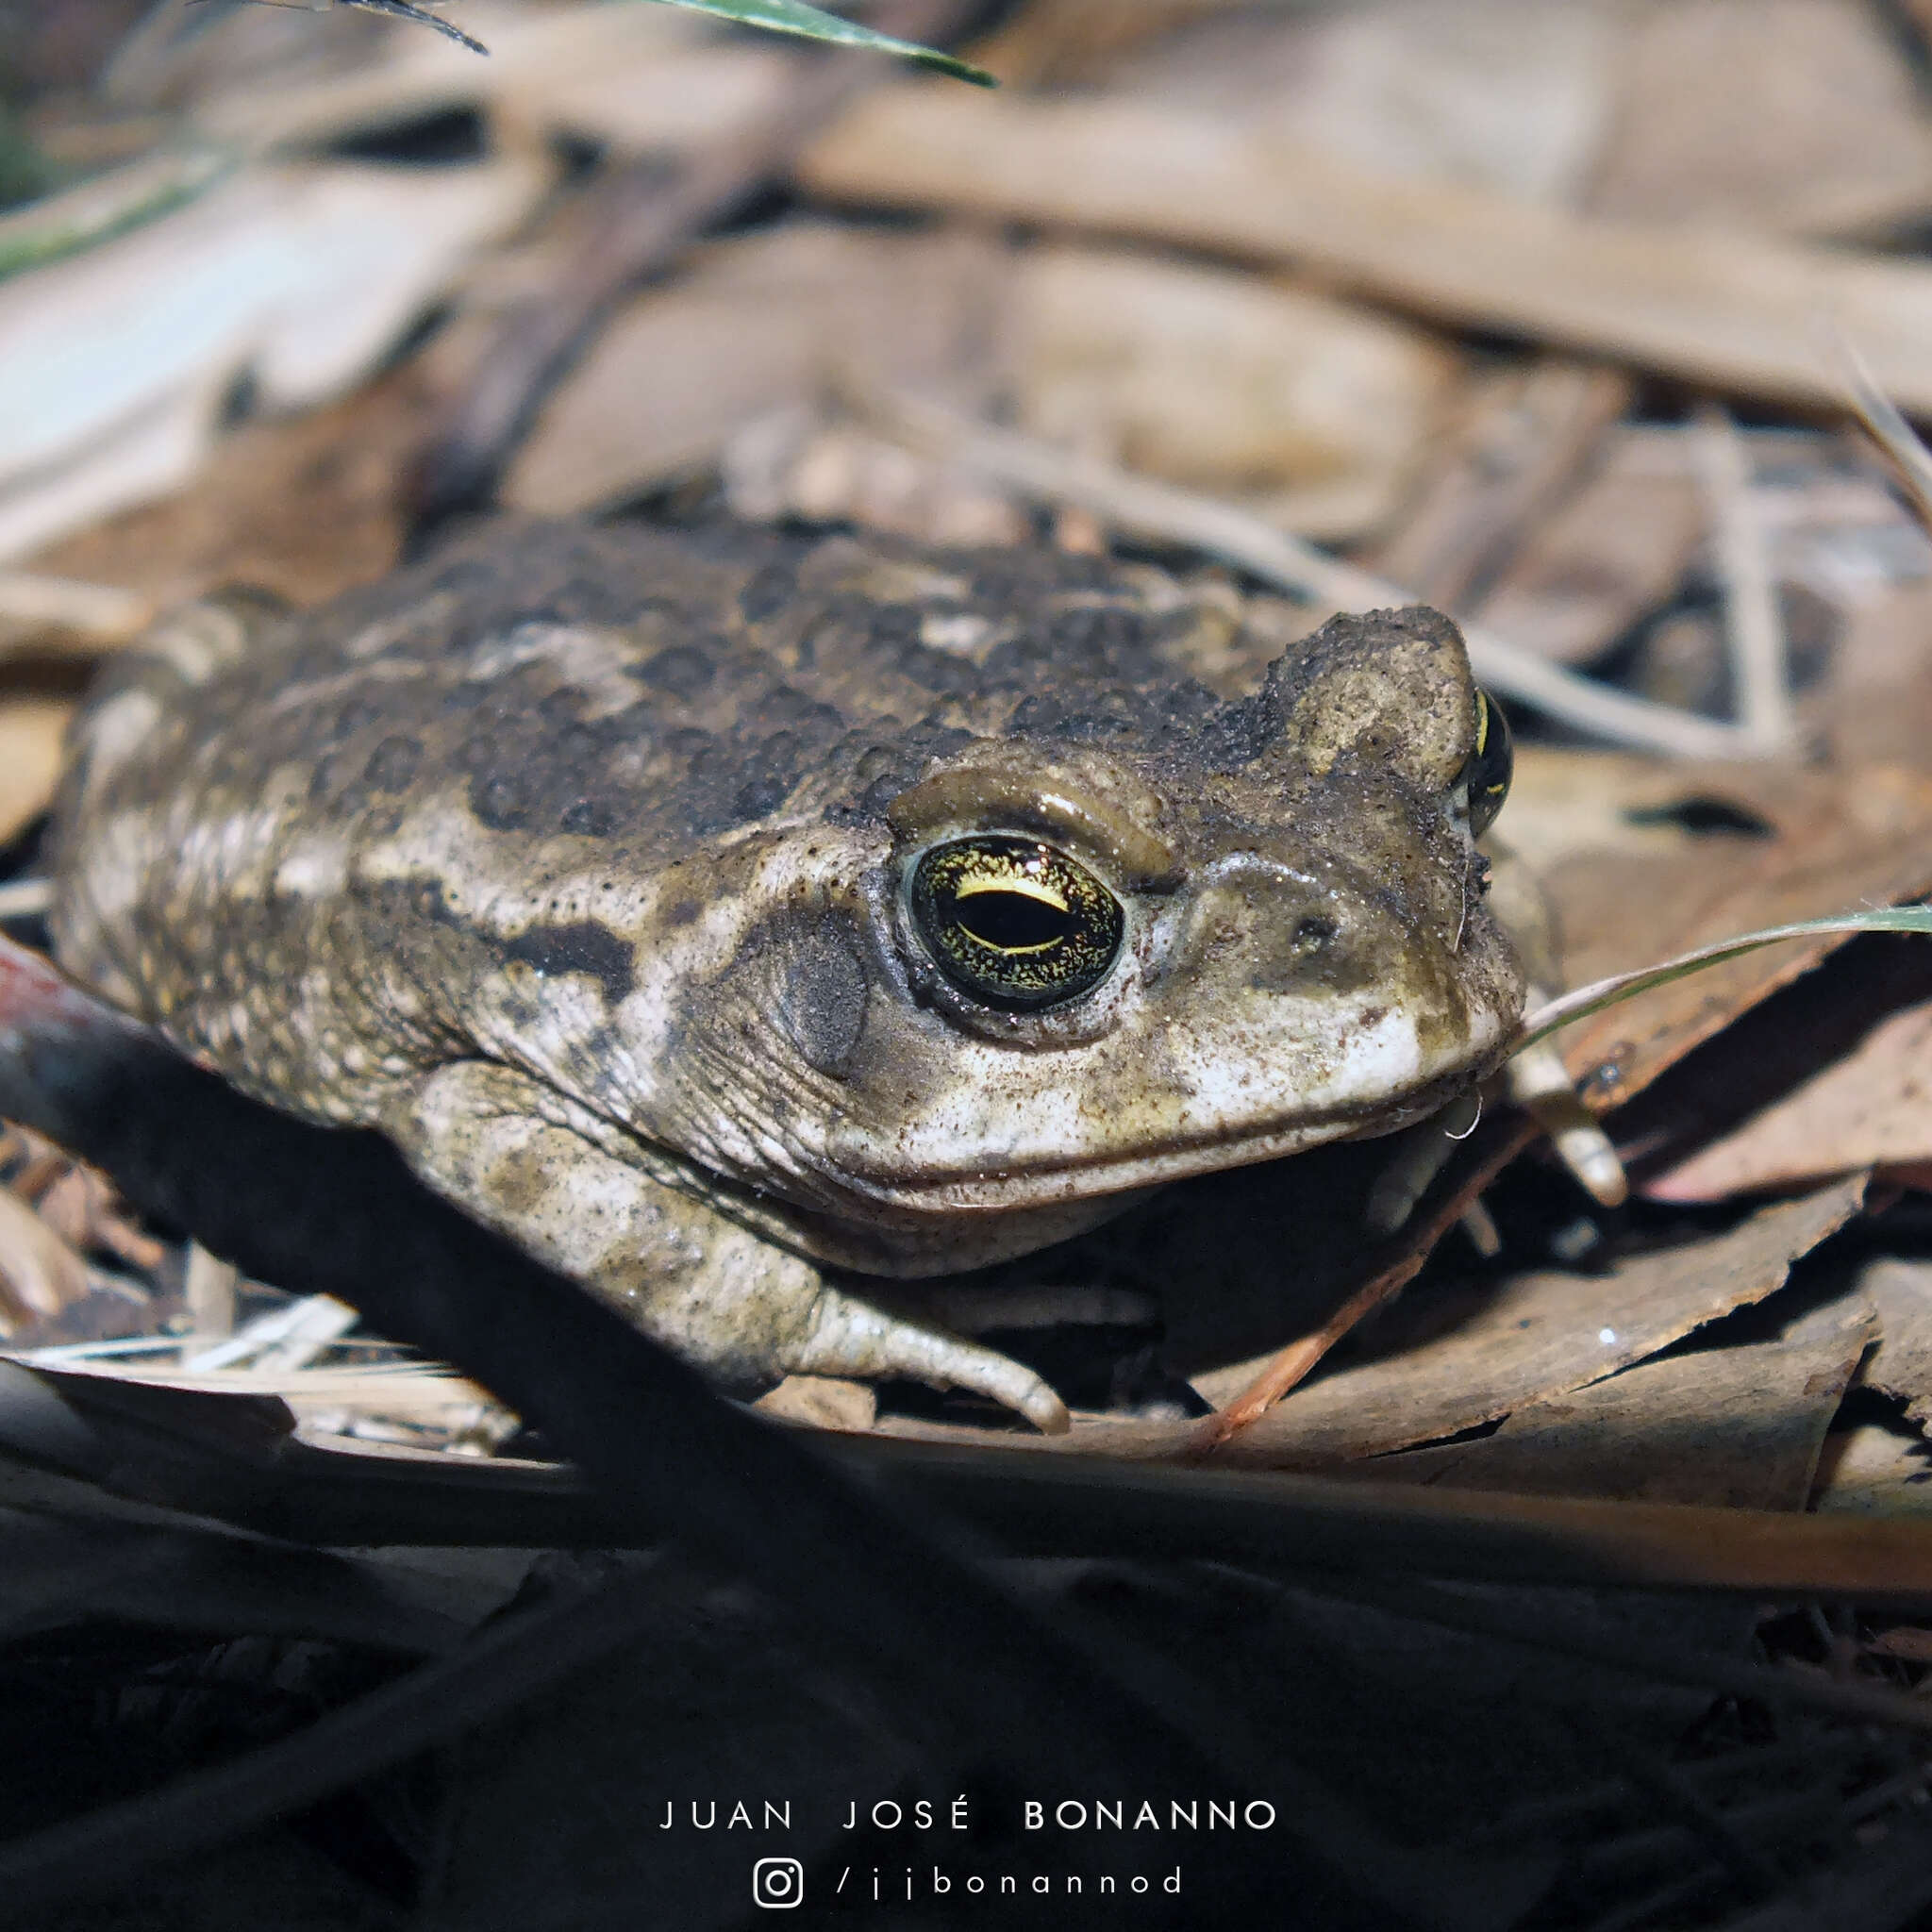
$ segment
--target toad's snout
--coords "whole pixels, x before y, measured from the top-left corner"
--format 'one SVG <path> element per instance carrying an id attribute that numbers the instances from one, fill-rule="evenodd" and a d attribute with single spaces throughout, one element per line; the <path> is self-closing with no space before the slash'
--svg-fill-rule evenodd
<path id="1" fill-rule="evenodd" d="M 1312 871 L 1254 851 L 1228 855 L 1194 881 L 1184 903 L 1177 906 L 1150 971 L 1150 981 L 1179 971 L 1222 982 L 1228 991 L 1305 994 L 1319 985 L 1341 991 L 1367 983 L 1391 963 L 1384 957 L 1391 931 L 1413 932 L 1412 924 L 1338 868 Z"/>

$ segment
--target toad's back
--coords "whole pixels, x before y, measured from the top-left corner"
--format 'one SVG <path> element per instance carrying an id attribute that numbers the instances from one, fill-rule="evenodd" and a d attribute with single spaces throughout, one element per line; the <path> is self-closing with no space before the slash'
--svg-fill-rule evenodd
<path id="1" fill-rule="evenodd" d="M 638 879 L 797 812 L 859 813 L 971 739 L 1024 735 L 1144 746 L 1222 717 L 1238 733 L 1244 714 L 1175 667 L 1224 648 L 1234 625 L 1224 600 L 1190 594 L 1158 574 L 1044 550 L 1001 550 L 941 557 L 887 543 L 798 538 L 726 525 L 689 531 L 571 524 L 489 526 L 421 565 L 289 620 L 242 594 L 195 608 L 156 633 L 94 694 L 76 729 L 81 754 L 58 810 L 59 954 L 71 971 L 215 1058 L 247 1086 L 327 1119 L 362 1119 L 391 1077 L 461 1045 L 435 982 L 475 971 L 459 934 L 477 906 L 597 866 Z M 583 929 L 546 941 L 597 966 L 597 933 Z"/>

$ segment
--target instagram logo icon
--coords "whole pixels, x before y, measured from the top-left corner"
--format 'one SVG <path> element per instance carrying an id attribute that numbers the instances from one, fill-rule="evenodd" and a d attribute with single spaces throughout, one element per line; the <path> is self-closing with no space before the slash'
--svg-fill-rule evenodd
<path id="1" fill-rule="evenodd" d="M 798 1859 L 787 1856 L 758 1859 L 752 1870 L 752 1894 L 755 1907 L 770 1909 L 785 1909 L 799 1907 L 803 1900 L 803 1867 Z"/>

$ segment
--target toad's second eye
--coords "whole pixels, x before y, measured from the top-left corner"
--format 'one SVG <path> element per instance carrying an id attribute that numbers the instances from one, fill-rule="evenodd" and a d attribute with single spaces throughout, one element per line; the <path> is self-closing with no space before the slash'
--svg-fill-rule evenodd
<path id="1" fill-rule="evenodd" d="M 959 991 L 989 1006 L 1012 1010 L 1032 1010 L 1065 1002 L 1089 991 L 1105 977 L 1118 953 L 1125 923 L 1122 906 L 1088 869 L 1049 845 L 1018 837 L 990 835 L 964 839 L 931 848 L 919 858 L 910 881 L 908 907 L 920 938 L 941 972 Z"/>
<path id="2" fill-rule="evenodd" d="M 1478 837 L 1494 821 L 1508 794 L 1513 770 L 1513 750 L 1508 724 L 1499 706 L 1479 688 L 1475 692 L 1475 729 L 1474 745 L 1461 775 L 1461 782 L 1467 786 L 1470 830 Z"/>

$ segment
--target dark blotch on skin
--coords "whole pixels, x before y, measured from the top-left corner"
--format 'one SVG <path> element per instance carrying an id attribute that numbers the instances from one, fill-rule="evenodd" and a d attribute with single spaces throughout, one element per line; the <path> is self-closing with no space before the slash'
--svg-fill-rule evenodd
<path id="1" fill-rule="evenodd" d="M 788 931 L 779 941 L 785 952 L 781 996 L 783 1024 L 805 1058 L 818 1071 L 835 1078 L 844 1076 L 863 1033 L 870 983 L 857 934 L 850 922 L 833 914 Z"/>
<path id="2" fill-rule="evenodd" d="M 675 697 L 690 698 L 708 688 L 716 673 L 715 656 L 694 644 L 678 644 L 665 649 L 639 668 L 637 675 L 646 686 Z"/>
<path id="3" fill-rule="evenodd" d="M 517 829 L 528 824 L 531 813 L 530 789 L 523 774 L 500 772 L 482 772 L 473 776 L 469 790 L 471 808 L 477 819 L 491 829 L 500 831 Z"/>
<path id="4" fill-rule="evenodd" d="M 591 797 L 582 797 L 572 802 L 565 809 L 560 820 L 561 829 L 571 834 L 593 837 L 608 837 L 617 829 L 620 820 L 616 810 L 609 802 Z"/>
<path id="5" fill-rule="evenodd" d="M 363 774 L 363 783 L 371 791 L 381 793 L 394 793 L 404 791 L 412 781 L 420 765 L 424 748 L 421 739 L 408 734 L 395 733 L 385 737 L 371 755 Z"/>
<path id="6" fill-rule="evenodd" d="M 626 995 L 634 987 L 634 945 L 597 921 L 584 921 L 533 927 L 512 939 L 504 949 L 507 958 L 528 964 L 545 977 L 566 974 L 584 974 L 600 981 L 607 1000 L 613 1004 Z"/>
<path id="7" fill-rule="evenodd" d="M 765 565 L 755 572 L 739 595 L 739 610 L 745 622 L 756 624 L 782 609 L 791 599 L 797 585 L 797 566 L 789 559 Z"/>

